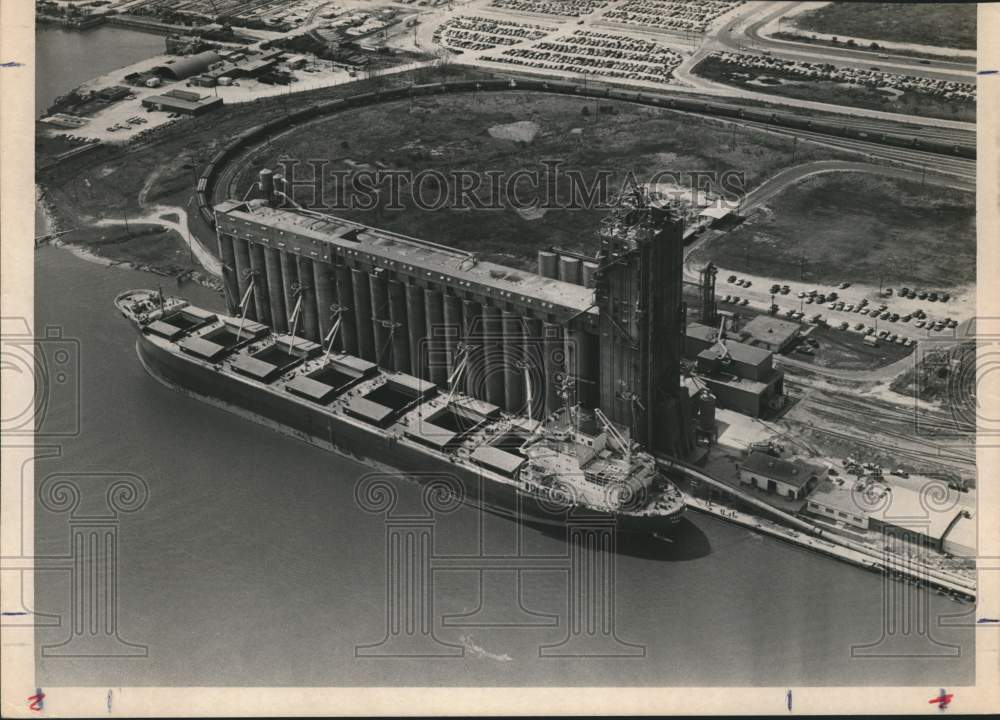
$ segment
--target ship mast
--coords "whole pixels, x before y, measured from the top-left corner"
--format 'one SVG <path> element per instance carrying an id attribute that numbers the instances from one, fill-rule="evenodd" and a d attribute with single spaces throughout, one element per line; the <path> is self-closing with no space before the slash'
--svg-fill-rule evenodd
<path id="1" fill-rule="evenodd" d="M 247 312 L 249 307 L 249 303 L 254 291 L 255 285 L 250 283 L 240 302 L 239 306 L 241 313 L 237 336 L 237 343 L 242 339 L 242 331 L 246 317 Z"/>
<path id="2" fill-rule="evenodd" d="M 327 344 L 326 350 L 324 358 L 324 363 L 328 360 L 333 348 L 334 342 L 338 334 L 342 324 L 342 315 L 343 309 L 338 304 L 330 307 L 332 311 L 331 316 L 336 318 L 332 327 L 325 340 Z"/>

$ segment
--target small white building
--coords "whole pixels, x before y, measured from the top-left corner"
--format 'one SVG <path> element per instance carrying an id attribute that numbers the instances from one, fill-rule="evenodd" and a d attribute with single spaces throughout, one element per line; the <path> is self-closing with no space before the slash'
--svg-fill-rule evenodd
<path id="1" fill-rule="evenodd" d="M 822 481 L 826 479 L 828 472 L 827 468 L 797 460 L 784 460 L 762 452 L 753 452 L 738 464 L 740 483 L 791 499 L 803 499 Z"/>

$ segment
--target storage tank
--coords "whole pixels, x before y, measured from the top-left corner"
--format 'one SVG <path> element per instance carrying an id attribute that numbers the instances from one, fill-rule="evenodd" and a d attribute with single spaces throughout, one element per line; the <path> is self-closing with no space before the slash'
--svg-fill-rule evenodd
<path id="1" fill-rule="evenodd" d="M 557 279 L 559 275 L 558 268 L 558 255 L 550 251 L 538 251 L 538 273 L 544 277 L 553 279 Z"/>
<path id="2" fill-rule="evenodd" d="M 582 284 L 588 288 L 595 288 L 595 274 L 599 266 L 596 262 L 584 261 L 582 264 Z"/>
<path id="3" fill-rule="evenodd" d="M 704 389 L 697 395 L 696 402 L 696 410 L 698 422 L 698 429 L 705 433 L 715 434 L 716 428 L 716 398 L 710 391 Z"/>
<path id="4" fill-rule="evenodd" d="M 559 280 L 576 284 L 581 284 L 581 261 L 577 258 L 563 255 L 559 257 Z"/>
<path id="5" fill-rule="evenodd" d="M 274 191 L 273 173 L 269 168 L 264 168 L 259 171 L 258 180 L 258 187 L 261 197 L 269 203 L 272 202 Z"/>

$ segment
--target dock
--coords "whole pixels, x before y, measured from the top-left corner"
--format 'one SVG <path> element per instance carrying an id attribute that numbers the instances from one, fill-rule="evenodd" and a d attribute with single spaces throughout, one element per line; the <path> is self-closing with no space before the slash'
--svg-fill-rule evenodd
<path id="1" fill-rule="evenodd" d="M 975 599 L 977 592 L 975 580 L 920 563 L 902 556 L 891 556 L 852 540 L 831 533 L 818 526 L 768 505 L 746 493 L 722 483 L 701 470 L 682 462 L 660 458 L 660 465 L 697 482 L 708 484 L 740 500 L 761 508 L 777 518 L 779 522 L 686 494 L 684 500 L 689 508 L 816 552 L 820 552 L 845 562 L 881 573 L 890 573 L 903 580 L 927 585 L 959 597 Z"/>

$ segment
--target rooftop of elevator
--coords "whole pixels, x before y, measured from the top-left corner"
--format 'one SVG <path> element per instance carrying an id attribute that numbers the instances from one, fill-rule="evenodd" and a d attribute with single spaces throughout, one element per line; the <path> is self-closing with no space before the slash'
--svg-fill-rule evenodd
<path id="1" fill-rule="evenodd" d="M 375 265 L 386 266 L 397 271 L 451 284 L 457 290 L 486 288 L 488 294 L 498 299 L 537 305 L 541 312 L 554 309 L 575 314 L 585 313 L 596 314 L 593 289 L 482 260 L 476 260 L 466 251 L 418 239 L 333 216 L 295 209 L 271 207 L 259 201 L 242 202 L 228 201 L 215 206 L 218 227 L 222 231 L 279 246 L 297 238 L 336 246 L 339 255 L 371 259 Z"/>

